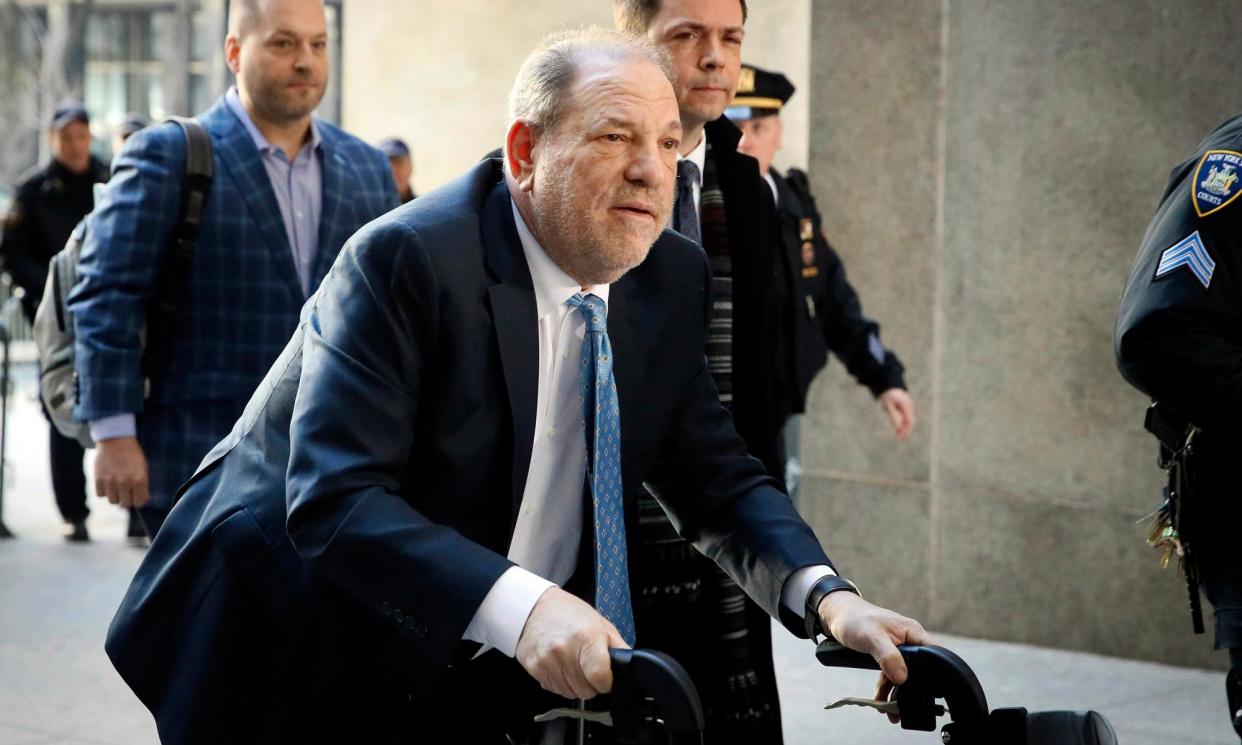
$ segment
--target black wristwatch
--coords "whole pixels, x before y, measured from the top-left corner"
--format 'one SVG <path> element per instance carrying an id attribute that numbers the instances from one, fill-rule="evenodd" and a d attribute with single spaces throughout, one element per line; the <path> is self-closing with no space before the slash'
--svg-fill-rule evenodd
<path id="1" fill-rule="evenodd" d="M 817 642 L 817 638 L 821 633 L 825 636 L 832 636 L 822 626 L 818 612 L 818 608 L 824 598 L 829 594 L 840 591 L 848 591 L 860 596 L 861 594 L 855 584 L 849 580 L 836 575 L 828 575 L 818 580 L 812 587 L 807 596 L 805 618 L 805 627 L 808 636 L 813 642 Z"/>

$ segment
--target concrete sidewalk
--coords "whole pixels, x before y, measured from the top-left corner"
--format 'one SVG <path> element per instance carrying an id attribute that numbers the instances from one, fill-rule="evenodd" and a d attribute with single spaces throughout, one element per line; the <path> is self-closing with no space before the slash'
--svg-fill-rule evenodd
<path id="1" fill-rule="evenodd" d="M 0 745 L 95 744 L 99 745 L 156 743 L 153 721 L 113 671 L 101 648 L 108 622 L 144 552 L 125 544 L 126 513 L 92 497 L 91 545 L 65 544 L 50 490 L 46 451 L 46 426 L 31 396 L 33 381 L 29 369 L 21 369 L 18 376 L 19 390 L 11 403 L 4 519 L 19 537 L 0 545 Z M 1024 706 L 1030 709 L 1099 709 L 1113 722 L 1122 745 L 1162 745 L 1169 743 L 1236 745 L 1239 741 L 1226 724 L 1222 674 L 1016 645 L 944 636 L 936 639 L 962 656 L 975 670 L 993 707 Z M 857 709 L 826 712 L 819 707 L 842 696 L 868 696 L 874 685 L 874 673 L 826 669 L 814 663 L 811 644 L 774 630 L 788 745 L 831 745 L 835 744 L 916 745 L 940 742 L 935 733 L 904 732 L 873 711 Z"/>

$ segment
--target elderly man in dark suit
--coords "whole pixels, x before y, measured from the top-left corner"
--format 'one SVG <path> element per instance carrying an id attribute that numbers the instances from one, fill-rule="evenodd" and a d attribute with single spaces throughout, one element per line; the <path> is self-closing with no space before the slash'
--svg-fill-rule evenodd
<path id="1" fill-rule="evenodd" d="M 312 115 L 324 92 L 328 75 L 326 22 L 321 0 L 240 0 L 231 5 L 225 51 L 238 83 L 199 119 L 211 137 L 215 168 L 188 277 L 164 274 L 180 212 L 186 141 L 174 123 L 135 133 L 113 163 L 113 177 L 90 220 L 70 306 L 75 320 L 79 394 L 75 414 L 89 423 L 99 450 L 95 465 L 96 491 L 116 503 L 137 507 L 152 536 L 171 507 L 175 489 L 190 476 L 208 450 L 223 437 L 297 325 L 300 307 L 315 290 L 349 235 L 399 203 L 386 159 L 378 150 Z M 175 329 L 160 340 L 158 356 L 143 362 L 142 333 L 159 282 L 179 282 Z"/>
<path id="2" fill-rule="evenodd" d="M 111 626 L 106 647 L 117 669 L 156 716 L 162 737 L 171 742 L 223 742 L 237 736 L 275 741 L 515 743 L 554 733 L 531 733 L 531 717 L 558 697 L 588 699 L 611 688 L 607 649 L 644 642 L 634 622 L 628 577 L 636 492 L 649 481 L 687 538 L 735 577 L 770 614 L 804 637 L 809 621 L 879 660 L 892 683 L 907 674 L 895 644 L 926 639 L 918 623 L 867 603 L 831 570 L 817 539 L 758 461 L 748 456 L 717 396 L 702 352 L 709 308 L 709 266 L 699 247 L 663 228 L 669 212 L 681 128 L 666 58 L 654 45 L 628 35 L 595 29 L 553 36 L 528 58 L 513 88 L 503 158 L 485 160 L 462 177 L 371 224 L 351 240 L 303 315 L 303 323 L 231 432 L 204 460 L 151 548 Z"/>

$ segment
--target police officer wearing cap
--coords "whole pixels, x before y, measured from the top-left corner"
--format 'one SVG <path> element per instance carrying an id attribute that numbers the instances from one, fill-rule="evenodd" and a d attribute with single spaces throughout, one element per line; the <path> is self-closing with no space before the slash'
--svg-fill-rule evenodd
<path id="1" fill-rule="evenodd" d="M 387 156 L 402 204 L 408 203 L 417 197 L 411 183 L 414 171 L 414 167 L 411 152 L 406 142 L 400 138 L 390 137 L 377 142 L 375 146 Z"/>
<path id="2" fill-rule="evenodd" d="M 108 181 L 108 167 L 92 155 L 88 112 L 79 102 L 64 102 L 56 107 L 47 132 L 52 158 L 49 163 L 33 171 L 18 185 L 13 203 L 5 221 L 0 250 L 5 269 L 24 292 L 22 307 L 27 319 L 32 321 L 45 285 L 50 258 L 62 249 L 76 224 L 93 208 L 93 184 Z M 63 436 L 53 427 L 49 427 L 53 490 L 60 513 L 69 527 L 66 538 L 72 541 L 85 541 L 89 539 L 85 521 L 89 513 L 86 501 L 85 477 L 82 465 L 84 450 L 77 441 Z"/>
<path id="3" fill-rule="evenodd" d="M 776 152 L 780 149 L 783 129 L 779 113 L 796 89 L 784 75 L 743 64 L 737 93 L 726 114 L 744 133 L 737 149 L 755 158 L 775 200 L 780 222 L 785 275 L 796 287 L 793 297 L 795 326 L 790 338 L 793 348 L 793 388 L 785 393 L 791 414 L 804 413 L 807 392 L 814 377 L 825 366 L 830 350 L 842 360 L 851 374 L 877 398 L 899 441 L 908 437 L 915 424 L 915 404 L 906 389 L 901 361 L 880 342 L 878 323 L 864 316 L 857 293 L 848 281 L 840 258 L 828 243 L 806 173 L 793 168 L 783 175 L 771 165 Z"/>
<path id="4" fill-rule="evenodd" d="M 1148 426 L 1166 448 L 1161 458 L 1185 471 L 1175 490 L 1173 532 L 1158 537 L 1189 558 L 1192 578 L 1197 579 L 1215 612 L 1215 647 L 1229 651 L 1230 667 L 1226 685 L 1229 713 L 1235 729 L 1242 735 L 1242 555 L 1237 548 L 1237 534 L 1242 521 L 1242 472 L 1237 465 L 1242 442 L 1242 115 L 1225 122 L 1205 139 L 1187 160 L 1175 167 L 1133 265 L 1120 304 L 1115 332 L 1116 360 L 1125 379 L 1156 401 L 1148 415 Z"/>

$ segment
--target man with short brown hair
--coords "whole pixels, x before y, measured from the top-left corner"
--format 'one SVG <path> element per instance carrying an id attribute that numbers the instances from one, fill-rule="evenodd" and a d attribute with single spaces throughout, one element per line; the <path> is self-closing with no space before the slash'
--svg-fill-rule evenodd
<path id="1" fill-rule="evenodd" d="M 783 480 L 785 460 L 782 432 L 794 391 L 791 335 L 794 321 L 791 282 L 785 275 L 774 205 L 754 159 L 737 151 L 741 133 L 723 115 L 738 85 L 747 11 L 744 0 L 613 0 L 616 25 L 660 44 L 674 58 L 675 86 L 684 134 L 679 154 L 677 201 L 671 227 L 701 244 L 713 266 L 713 318 L 705 350 L 716 386 L 750 452 L 760 459 L 774 476 Z M 663 647 L 684 658 L 703 696 L 713 743 L 779 743 L 782 736 L 768 620 L 734 584 L 681 540 L 654 500 L 644 502 L 642 582 L 640 618 Z M 806 570 L 797 580 L 813 584 L 818 570 Z"/>
<path id="2" fill-rule="evenodd" d="M 653 21 L 663 8 L 663 0 L 614 0 L 613 4 L 615 21 L 618 28 L 639 35 L 646 35 L 651 26 Z M 748 16 L 748 10 L 746 0 L 736 0 L 740 5 L 743 25 L 746 21 Z"/>
<path id="3" fill-rule="evenodd" d="M 321 0 L 245 0 L 232 3 L 224 56 L 238 83 L 199 119 L 211 137 L 215 171 L 191 260 L 182 277 L 167 273 L 173 232 L 178 228 L 187 145 L 181 129 L 171 122 L 135 133 L 113 163 L 113 176 L 99 208 L 91 216 L 69 305 L 74 317 L 79 388 L 75 415 L 89 424 L 99 450 L 95 464 L 96 492 L 114 503 L 137 507 L 153 538 L 172 506 L 175 492 L 214 443 L 222 439 L 297 324 L 299 310 L 327 272 L 348 235 L 398 204 L 385 156 L 371 146 L 312 115 L 328 83 L 327 25 Z M 144 355 L 142 336 L 151 300 L 162 282 L 177 282 L 175 326 L 169 338 L 153 339 L 157 355 Z"/>

